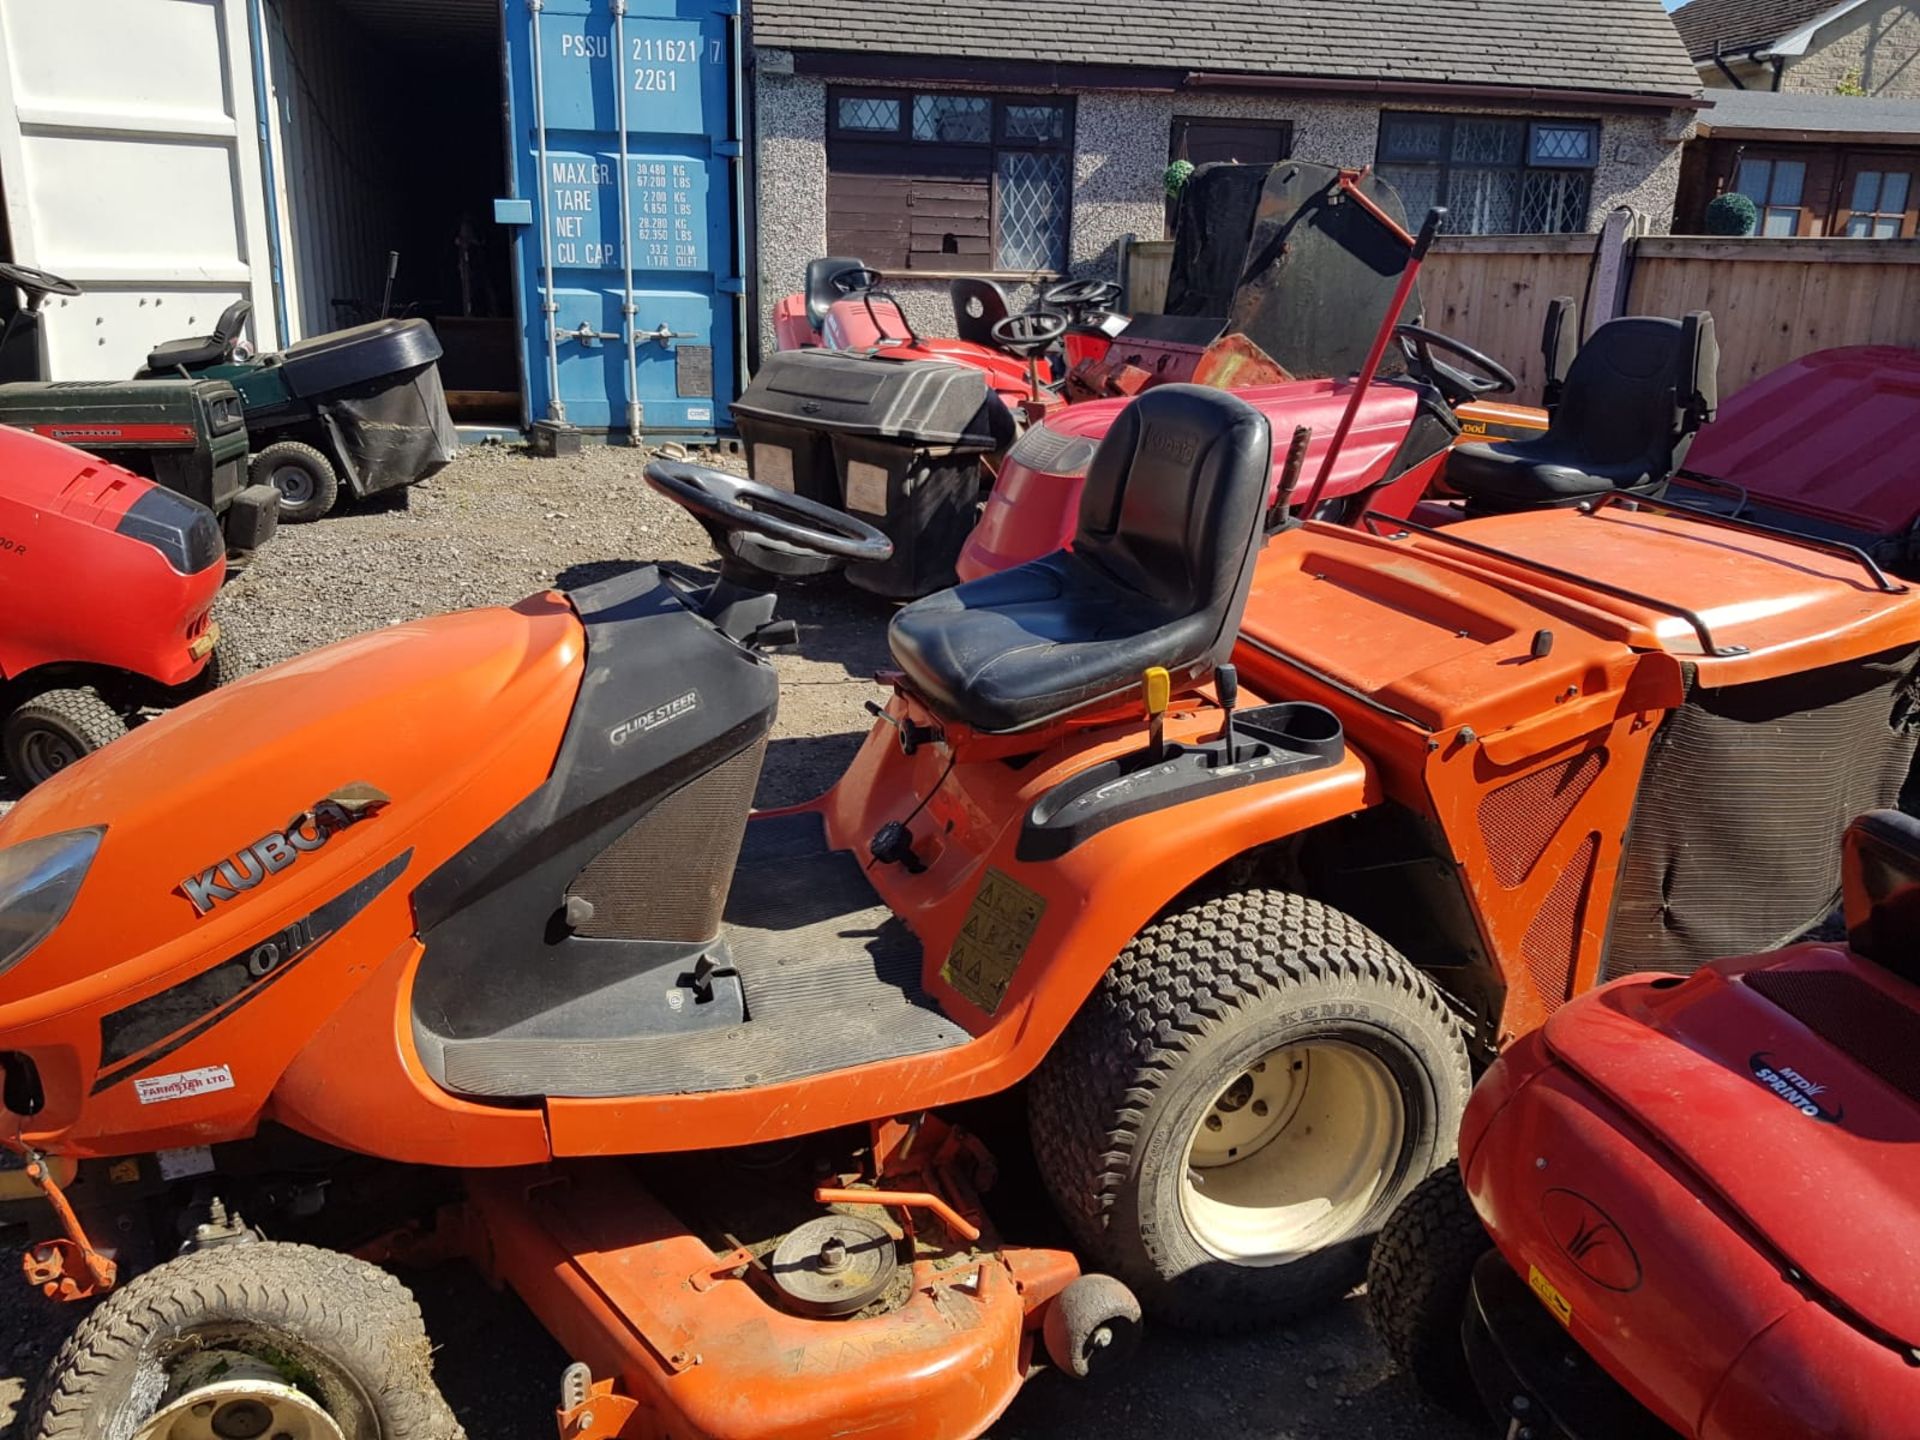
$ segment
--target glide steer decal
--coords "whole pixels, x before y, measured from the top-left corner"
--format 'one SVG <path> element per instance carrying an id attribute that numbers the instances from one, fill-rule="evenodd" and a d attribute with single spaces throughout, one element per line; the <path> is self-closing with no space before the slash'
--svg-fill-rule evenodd
<path id="1" fill-rule="evenodd" d="M 388 798 L 370 785 L 351 785 L 319 802 L 282 828 L 262 837 L 229 857 L 183 879 L 177 888 L 193 904 L 198 915 L 205 916 L 219 904 L 233 899 L 296 862 L 302 855 L 322 848 L 333 836 L 367 818 L 388 803 Z"/>

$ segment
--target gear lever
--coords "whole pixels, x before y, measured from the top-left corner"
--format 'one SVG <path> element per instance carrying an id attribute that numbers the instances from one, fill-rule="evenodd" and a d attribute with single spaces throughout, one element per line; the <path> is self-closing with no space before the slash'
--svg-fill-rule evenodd
<path id="1" fill-rule="evenodd" d="M 1233 725 L 1233 717 L 1238 697 L 1238 685 L 1237 668 L 1231 663 L 1216 666 L 1215 685 L 1218 700 L 1224 712 L 1222 737 L 1224 742 L 1224 764 L 1234 765 L 1236 748 Z"/>

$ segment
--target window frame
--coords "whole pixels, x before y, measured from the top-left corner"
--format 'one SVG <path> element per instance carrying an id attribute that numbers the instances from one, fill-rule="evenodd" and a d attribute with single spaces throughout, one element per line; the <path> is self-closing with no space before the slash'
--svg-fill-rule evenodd
<path id="1" fill-rule="evenodd" d="M 1835 180 L 1835 197 L 1829 233 L 1835 238 L 1882 239 L 1910 239 L 1920 232 L 1920 171 L 1920 156 L 1912 152 L 1862 150 L 1847 152 L 1840 157 Z M 1903 211 L 1855 211 L 1852 204 L 1858 177 L 1869 170 L 1881 176 L 1876 203 L 1884 203 L 1886 175 L 1899 172 L 1907 177 L 1907 191 Z M 1884 218 L 1900 215 L 1899 233 L 1895 237 L 1851 236 L 1847 233 L 1853 219 L 1860 215 Z"/>
<path id="2" fill-rule="evenodd" d="M 1517 223 L 1529 174 L 1556 177 L 1576 173 L 1588 176 L 1585 212 L 1573 229 L 1512 232 L 1546 234 L 1585 233 L 1591 226 L 1594 201 L 1593 177 L 1597 171 L 1605 135 L 1604 122 L 1598 117 L 1392 109 L 1384 108 L 1378 113 L 1374 166 L 1431 171 L 1436 177 L 1434 205 L 1448 207 L 1450 218 L 1460 212 L 1451 199 L 1457 171 L 1511 171 L 1515 177 L 1515 214 Z M 1517 159 L 1507 163 L 1472 163 L 1456 160 L 1453 154 L 1455 131 L 1460 122 L 1496 122 L 1519 127 L 1520 135 Z M 1586 161 L 1535 161 L 1534 156 L 1540 130 L 1581 127 L 1592 136 Z M 1398 121 L 1436 123 L 1443 127 L 1437 153 L 1425 156 L 1408 149 L 1395 150 L 1392 123 Z M 1484 232 L 1449 229 L 1448 234 L 1475 234 Z M 1409 222 L 1417 226 L 1424 216 L 1410 215 Z"/>
<path id="3" fill-rule="evenodd" d="M 1063 275 L 1071 261 L 1074 214 L 1073 160 L 1077 130 L 1077 97 L 1071 93 L 1028 91 L 987 91 L 938 85 L 866 84 L 827 86 L 826 166 L 830 200 L 826 216 L 829 249 L 834 248 L 835 217 L 830 195 L 836 174 L 835 145 L 898 147 L 901 158 L 899 179 L 914 180 L 911 157 L 916 150 L 976 153 L 982 160 L 980 177 L 987 185 L 988 266 L 957 264 L 952 268 L 914 265 L 910 235 L 904 263 L 892 268 L 898 278 L 925 276 L 933 280 L 960 277 L 1016 278 Z M 1063 261 L 1060 269 L 1007 269 L 1000 264 L 1003 252 L 1001 156 L 1012 153 L 1059 155 L 1066 167 L 1065 214 L 1060 244 Z M 921 140 L 913 135 L 913 110 L 917 97 L 985 99 L 991 107 L 988 141 Z M 900 122 L 891 130 L 852 129 L 839 123 L 841 101 L 850 99 L 898 101 Z M 1048 139 L 1009 136 L 1008 110 L 1019 106 L 1049 106 L 1062 112 L 1061 136 Z M 837 172 L 849 179 L 860 172 L 850 168 Z"/>
<path id="4" fill-rule="evenodd" d="M 1754 201 L 1757 212 L 1754 238 L 1799 238 L 1813 235 L 1816 210 L 1810 198 L 1815 178 L 1813 157 L 1798 151 L 1757 146 L 1744 146 L 1735 152 L 1731 169 L 1726 179 L 1726 193 L 1746 194 L 1740 187 L 1742 170 L 1749 164 L 1765 164 L 1769 167 L 1766 191 L 1768 199 Z M 1801 173 L 1800 196 L 1797 204 L 1776 203 L 1771 198 L 1779 164 L 1799 165 Z M 1787 236 L 1769 236 L 1766 228 L 1769 213 L 1774 211 L 1793 211 L 1795 216 L 1793 230 Z"/>

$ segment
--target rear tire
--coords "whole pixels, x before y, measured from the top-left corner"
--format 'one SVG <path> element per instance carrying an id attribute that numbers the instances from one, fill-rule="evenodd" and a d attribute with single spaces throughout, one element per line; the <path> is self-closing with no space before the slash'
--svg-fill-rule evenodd
<path id="1" fill-rule="evenodd" d="M 429 1343 L 415 1302 L 397 1278 L 343 1254 L 298 1245 L 262 1242 L 226 1245 L 186 1254 L 140 1276 L 96 1308 L 65 1343 L 42 1380 L 27 1433 L 34 1440 L 121 1440 L 177 1397 L 181 1368 L 213 1351 L 256 1361 L 321 1406 L 348 1440 L 461 1440 L 464 1434 L 431 1378 Z"/>
<path id="2" fill-rule="evenodd" d="M 1431 1398 L 1463 1417 L 1482 1418 L 1485 1411 L 1468 1371 L 1462 1333 L 1474 1266 L 1493 1244 L 1470 1201 L 1456 1160 L 1424 1179 L 1391 1216 L 1375 1242 L 1367 1274 L 1368 1304 L 1372 1325 L 1392 1359 Z"/>
<path id="3" fill-rule="evenodd" d="M 254 455 L 248 474 L 252 483 L 272 485 L 280 494 L 279 518 L 286 523 L 295 524 L 316 521 L 330 512 L 337 500 L 339 480 L 331 461 L 315 447 L 296 441 L 280 441 Z"/>
<path id="4" fill-rule="evenodd" d="M 1035 1151 L 1053 1200 L 1095 1264 L 1131 1286 L 1150 1314 L 1187 1328 L 1226 1334 L 1271 1323 L 1339 1298 L 1362 1278 L 1370 1239 L 1406 1192 L 1452 1155 L 1470 1083 L 1466 1045 L 1453 1015 L 1432 983 L 1376 935 L 1345 915 L 1299 894 L 1263 889 L 1217 895 L 1171 911 L 1143 930 L 1112 966 L 1035 1074 L 1029 1106 Z"/>
<path id="5" fill-rule="evenodd" d="M 127 720 L 90 687 L 46 691 L 25 702 L 0 722 L 0 756 L 10 777 L 23 790 L 36 786 L 127 733 Z"/>

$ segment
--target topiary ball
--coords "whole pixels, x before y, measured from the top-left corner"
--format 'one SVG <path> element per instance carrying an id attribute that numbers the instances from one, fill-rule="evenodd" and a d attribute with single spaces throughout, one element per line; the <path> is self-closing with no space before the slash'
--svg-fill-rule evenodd
<path id="1" fill-rule="evenodd" d="M 1750 197 L 1737 192 L 1731 192 L 1718 197 L 1709 204 L 1705 213 L 1705 227 L 1708 234 L 1719 236 L 1748 236 L 1754 233 L 1758 220 L 1758 209 Z"/>

